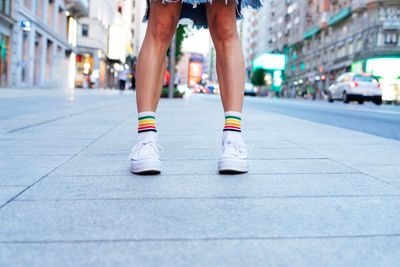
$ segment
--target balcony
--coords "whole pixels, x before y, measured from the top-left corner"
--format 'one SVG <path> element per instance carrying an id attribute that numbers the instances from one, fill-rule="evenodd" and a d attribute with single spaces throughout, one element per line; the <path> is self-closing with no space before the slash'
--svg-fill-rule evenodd
<path id="1" fill-rule="evenodd" d="M 350 17 L 352 13 L 351 8 L 345 8 L 336 14 L 331 17 L 328 21 L 328 26 L 333 26 L 341 22 L 347 18 Z"/>
<path id="2" fill-rule="evenodd" d="M 303 38 L 305 40 L 312 38 L 312 36 L 317 34 L 317 32 L 318 34 L 320 30 L 318 26 L 316 26 L 312 28 L 305 32 Z"/>
<path id="3" fill-rule="evenodd" d="M 66 0 L 66 9 L 74 16 L 78 18 L 83 17 L 87 17 L 89 14 L 89 0 Z"/>

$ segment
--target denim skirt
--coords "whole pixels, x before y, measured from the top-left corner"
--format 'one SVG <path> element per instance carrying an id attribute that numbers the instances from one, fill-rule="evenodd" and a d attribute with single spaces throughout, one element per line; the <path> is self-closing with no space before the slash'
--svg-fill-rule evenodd
<path id="1" fill-rule="evenodd" d="M 181 1 L 183 2 L 180 16 L 180 20 L 185 18 L 193 21 L 193 27 L 200 29 L 201 28 L 208 28 L 205 4 L 208 3 L 212 3 L 213 0 L 157 0 L 164 2 L 162 3 L 169 2 L 176 2 Z M 262 5 L 262 0 L 235 0 L 237 5 L 236 12 L 236 18 L 241 20 L 242 16 L 242 8 L 246 7 L 250 7 L 254 9 L 259 9 Z M 147 0 L 147 6 L 145 15 L 143 19 L 143 23 L 144 22 L 148 21 L 150 8 L 150 2 L 151 0 Z M 234 1 L 232 0 L 224 0 L 227 1 Z"/>

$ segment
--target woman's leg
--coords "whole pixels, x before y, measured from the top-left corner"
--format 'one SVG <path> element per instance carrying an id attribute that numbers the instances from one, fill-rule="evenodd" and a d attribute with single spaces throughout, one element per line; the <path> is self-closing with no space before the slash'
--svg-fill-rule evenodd
<path id="1" fill-rule="evenodd" d="M 226 5 L 224 0 L 215 0 L 210 4 L 206 4 L 207 14 L 207 18 L 211 36 L 215 47 L 217 56 L 216 60 L 218 77 L 221 93 L 221 97 L 225 114 L 225 123 L 223 131 L 222 144 L 222 154 L 218 162 L 218 168 L 220 173 L 243 173 L 248 171 L 247 147 L 243 142 L 241 134 L 241 115 L 243 103 L 245 76 L 245 71 L 244 58 L 236 26 L 236 4 L 235 0 L 228 0 Z"/>
<path id="2" fill-rule="evenodd" d="M 156 118 L 156 111 L 160 96 L 162 87 L 163 79 L 166 69 L 166 53 L 176 29 L 180 14 L 182 4 L 177 2 L 162 4 L 161 0 L 151 0 L 149 18 L 146 34 L 139 56 L 137 64 L 137 90 L 136 95 L 137 99 L 138 119 L 138 135 L 136 145 L 133 147 L 131 155 L 131 172 L 137 174 L 157 174 L 161 172 L 161 164 L 159 152 L 159 147 L 157 144 L 157 132 L 155 120 Z"/>
<path id="3" fill-rule="evenodd" d="M 244 58 L 241 45 L 237 31 L 236 22 L 236 4 L 235 0 L 228 0 L 228 4 L 225 4 L 225 0 L 215 0 L 210 4 L 206 5 L 208 23 L 210 32 L 216 51 L 216 63 L 217 71 L 221 94 L 222 103 L 225 111 L 231 111 L 242 112 L 245 77 L 245 67 Z"/>
<path id="4" fill-rule="evenodd" d="M 163 4 L 161 0 L 156 1 L 152 0 L 150 4 L 150 10 L 148 24 L 146 34 L 138 57 L 136 79 L 136 93 L 138 113 L 146 111 L 156 111 L 161 93 L 163 80 L 166 69 L 166 53 L 176 29 L 182 5 L 180 1 Z"/>

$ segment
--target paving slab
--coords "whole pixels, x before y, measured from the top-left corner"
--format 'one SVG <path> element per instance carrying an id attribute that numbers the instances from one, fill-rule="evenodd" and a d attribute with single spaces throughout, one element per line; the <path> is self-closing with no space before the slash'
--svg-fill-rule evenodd
<path id="1" fill-rule="evenodd" d="M 232 175 L 189 175 L 133 176 L 75 176 L 47 177 L 18 198 L 18 200 L 72 200 L 119 199 L 188 198 L 251 198 L 300 197 L 367 196 L 400 195 L 400 188 L 383 183 L 368 176 L 360 174 L 277 174 L 265 175 L 247 174 L 238 176 Z"/>
<path id="2" fill-rule="evenodd" d="M 348 145 L 344 146 L 330 145 L 307 145 L 307 149 L 322 156 L 346 163 L 353 166 L 364 165 L 389 166 L 398 164 L 398 160 L 400 157 L 400 142 L 396 145 L 390 144 L 392 145 L 379 144 L 381 145 Z"/>
<path id="3" fill-rule="evenodd" d="M 14 244 L 0 244 L 0 265 L 25 266 L 43 266 L 44 262 L 48 266 L 132 266 L 132 262 L 138 266 L 274 266 L 397 266 L 400 253 L 398 245 L 400 237 L 344 238 L 293 239 L 241 240 L 211 240 L 156 241 L 136 242 L 132 241 L 120 242 L 64 243 Z"/>
<path id="4" fill-rule="evenodd" d="M 136 200 L 132 199 L 108 200 L 34 201 L 13 201 L 0 211 L 0 241 L 73 241 L 135 239 L 155 239 L 159 240 L 170 239 L 225 238 L 264 238 L 309 237 L 326 236 L 330 237 L 341 236 L 400 235 L 399 213 L 400 197 L 390 197 L 361 197 L 269 198 L 191 199 L 148 199 Z"/>
<path id="5" fill-rule="evenodd" d="M 360 172 L 327 159 L 277 159 L 273 160 L 250 160 L 249 163 L 250 166 L 249 173 L 253 174 L 292 173 L 306 174 L 319 173 L 358 173 Z M 92 175 L 125 175 L 130 174 L 130 161 L 128 155 L 121 155 L 98 155 L 94 157 L 90 155 L 80 155 L 65 163 L 63 166 L 51 174 L 54 176 Z M 217 160 L 170 160 L 163 163 L 163 171 L 166 175 L 185 174 L 217 174 Z"/>
<path id="6" fill-rule="evenodd" d="M 0 207 L 19 193 L 27 187 L 24 186 L 13 185 L 9 186 L 4 186 L 0 185 Z"/>
<path id="7" fill-rule="evenodd" d="M 357 170 L 358 169 L 363 172 L 367 173 L 373 177 L 376 177 L 382 180 L 397 186 L 400 187 L 400 165 L 395 165 L 389 166 L 391 165 L 384 166 L 368 165 L 364 165 L 362 166 L 357 166 Z"/>

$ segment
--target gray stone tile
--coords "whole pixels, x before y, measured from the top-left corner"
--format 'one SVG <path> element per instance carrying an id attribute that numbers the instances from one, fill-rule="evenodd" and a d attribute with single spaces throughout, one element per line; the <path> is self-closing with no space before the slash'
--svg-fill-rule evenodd
<path id="1" fill-rule="evenodd" d="M 0 244 L 0 265 L 9 266 L 132 266 L 132 262 L 137 266 L 273 266 L 397 266 L 400 252 L 400 237 L 373 237 L 369 238 L 304 239 L 262 240 L 235 240 L 175 241 L 121 242 L 75 243 L 13 244 Z"/>
<path id="2" fill-rule="evenodd" d="M 7 168 L 9 169 L 0 168 L 0 185 L 6 186 L 13 185 L 24 185 L 24 186 L 32 184 L 32 183 L 48 173 L 52 170 L 53 170 L 55 166 L 47 166 L 49 167 L 35 168 L 30 169 L 23 167 L 25 168 L 11 169 Z"/>
<path id="3" fill-rule="evenodd" d="M 355 197 L 311 198 L 297 198 L 249 199 L 238 198 L 234 199 L 188 199 L 104 200 L 86 201 L 13 201 L 0 211 L 0 242 L 4 241 L 99 240 L 132 239 L 182 239 L 205 238 L 273 238 L 319 236 L 349 236 L 399 234 L 400 230 L 398 208 L 400 204 L 400 197 Z"/>
<path id="4" fill-rule="evenodd" d="M 0 184 L 0 206 L 2 205 L 11 199 L 19 193 L 24 189 L 27 188 L 24 186 L 15 186 L 17 185 L 9 186 L 1 186 Z"/>
<path id="5" fill-rule="evenodd" d="M 31 145 L 31 146 L 18 145 L 13 147 L 0 147 L 0 155 L 4 156 L 5 155 L 22 156 L 20 155 L 50 156 L 66 156 L 76 154 L 82 150 L 87 146 L 39 146 L 41 145 L 35 146 Z"/>
<path id="6" fill-rule="evenodd" d="M 363 165 L 362 165 L 355 167 L 358 169 L 363 172 L 373 176 L 397 186 L 400 187 L 400 165 L 386 166 Z"/>
<path id="7" fill-rule="evenodd" d="M 310 158 L 314 159 L 323 157 L 321 155 L 302 148 L 284 147 L 278 148 L 280 147 L 272 148 L 251 149 L 249 153 L 251 159 L 306 159 Z M 218 160 L 221 154 L 221 150 L 219 147 L 215 149 L 199 149 L 195 150 L 189 149 L 163 150 L 162 157 L 163 161 L 176 160 L 209 160 L 211 159 Z M 124 150 L 111 150 L 107 153 L 88 149 L 88 150 L 83 151 L 82 155 L 88 154 L 93 155 L 117 155 L 124 156 L 129 155 L 130 151 L 129 147 L 125 147 Z"/>
<path id="8" fill-rule="evenodd" d="M 80 155 L 67 162 L 53 173 L 54 176 L 73 175 L 125 175 L 129 174 L 130 162 L 128 155 L 96 155 L 95 157 L 91 155 Z M 275 160 L 250 160 L 250 173 L 259 174 L 284 173 L 355 173 L 356 171 L 326 159 L 296 159 L 292 160 L 286 159 L 277 159 Z M 187 161 L 177 160 L 168 160 L 163 163 L 163 170 L 166 175 L 179 174 L 215 174 L 217 171 L 217 160 L 191 160 Z"/>
<path id="9" fill-rule="evenodd" d="M 92 139 L 66 139 L 64 140 L 60 138 L 44 139 L 35 139 L 15 140 L 11 138 L 7 140 L 4 139 L 0 140 L 0 149 L 12 148 L 13 149 L 27 149 L 25 150 L 33 149 L 37 149 L 41 147 L 56 147 L 60 149 L 64 147 L 81 147 L 89 145 L 92 141 Z"/>
<path id="10" fill-rule="evenodd" d="M 32 155 L 25 155 L 21 154 L 17 155 L 10 154 L 6 155 L 0 154 L 0 169 L 9 169 L 11 173 L 15 170 L 20 169 L 25 166 L 30 168 L 25 169 L 28 171 L 32 169 L 49 168 L 53 168 L 61 164 L 71 156 L 66 156 L 50 155 L 46 156 Z"/>
<path id="11" fill-rule="evenodd" d="M 383 195 L 400 195 L 400 189 L 378 181 L 370 177 L 359 174 L 305 174 L 258 175 L 246 174 L 238 176 L 214 175 L 194 175 L 190 174 L 178 176 L 168 175 L 142 177 L 138 176 L 79 176 L 47 177 L 20 196 L 17 200 L 38 200 L 87 199 L 110 199 L 181 198 L 196 198 L 259 197 L 279 197 L 334 196 L 360 196 Z"/>
<path id="12" fill-rule="evenodd" d="M 307 148 L 317 153 L 321 156 L 330 158 L 353 166 L 362 165 L 377 165 L 382 166 L 389 165 L 393 165 L 398 163 L 396 159 L 400 158 L 400 142 L 396 145 L 387 145 L 383 144 L 377 145 L 348 145 L 344 146 L 332 145 L 307 145 Z"/>
<path id="13" fill-rule="evenodd" d="M 70 156 L 49 156 L 27 155 L 11 155 L 6 156 L 0 155 L 0 185 L 29 185 L 41 177 L 45 175 L 51 171 L 65 162 Z"/>

